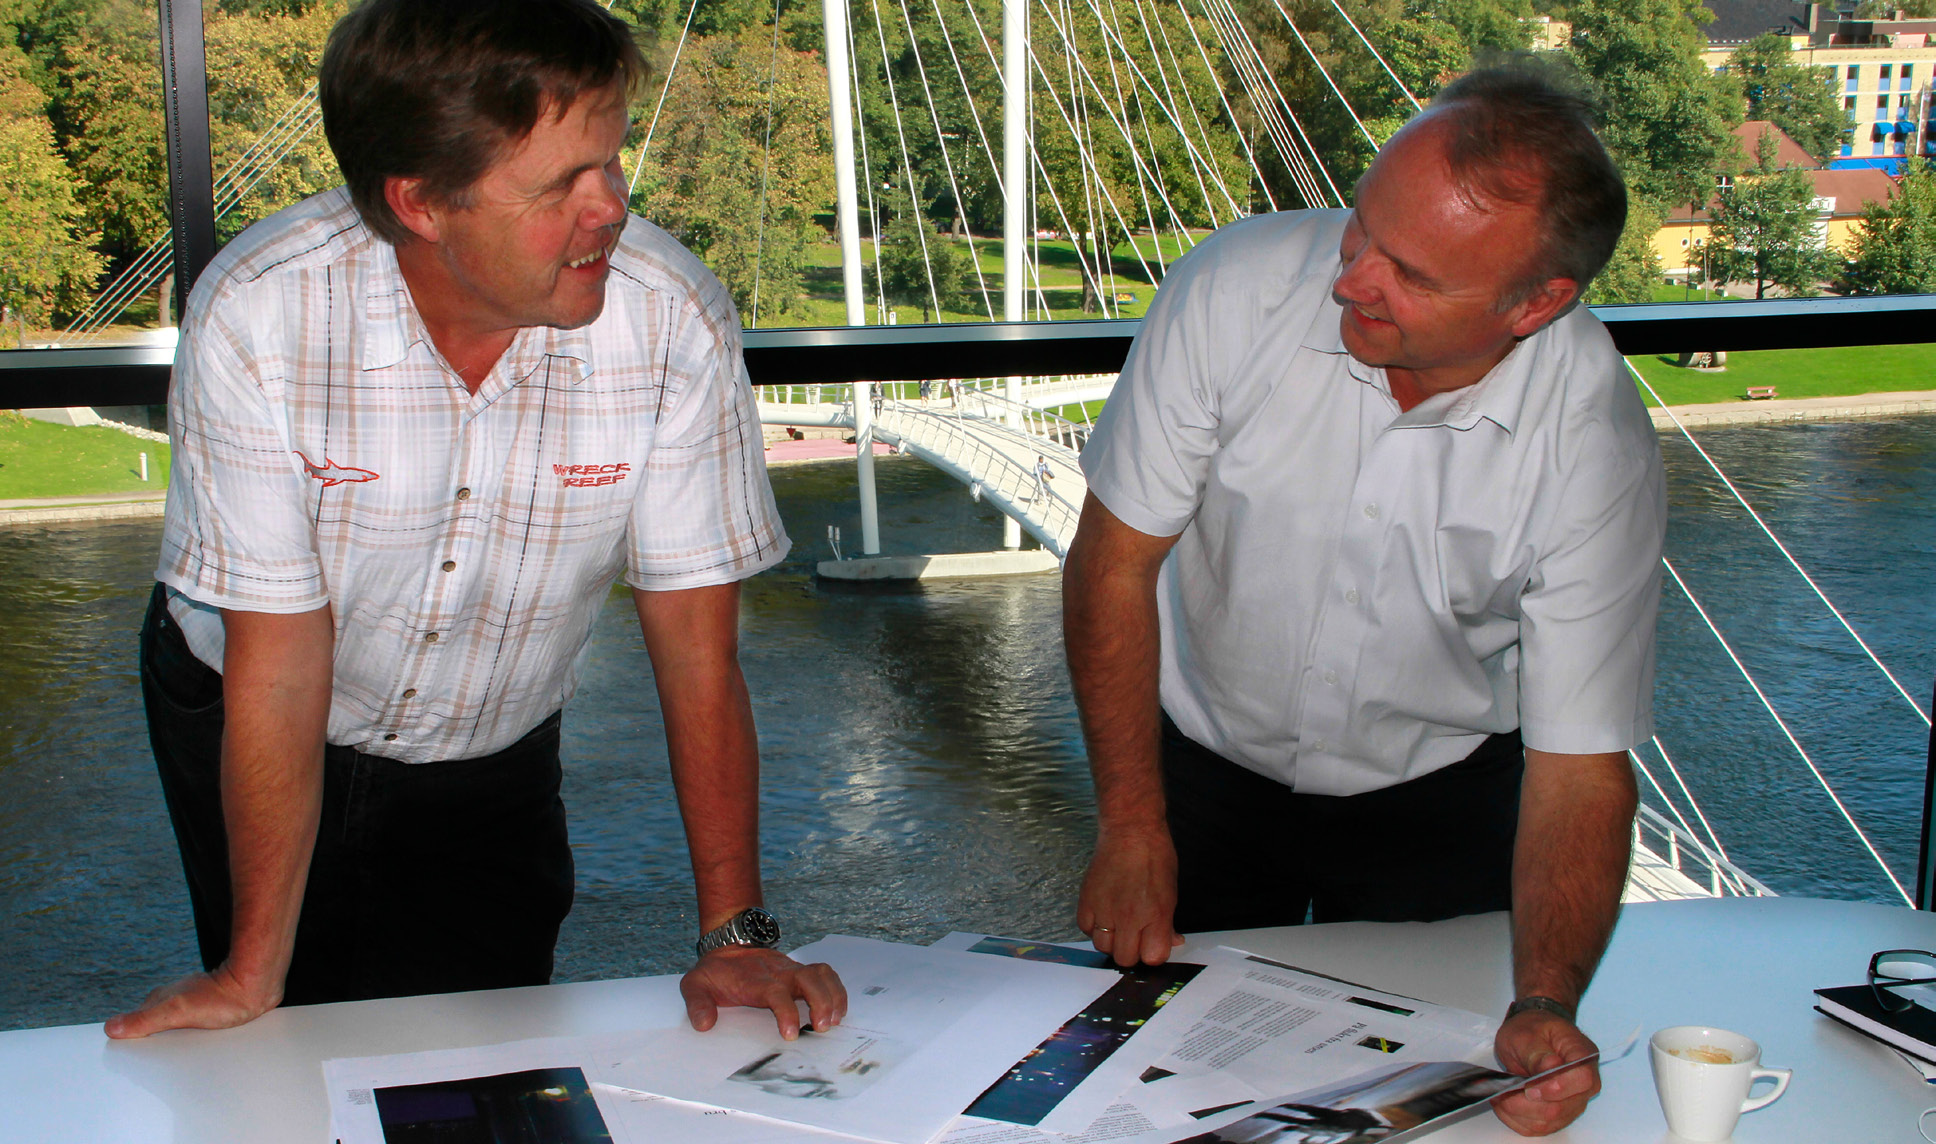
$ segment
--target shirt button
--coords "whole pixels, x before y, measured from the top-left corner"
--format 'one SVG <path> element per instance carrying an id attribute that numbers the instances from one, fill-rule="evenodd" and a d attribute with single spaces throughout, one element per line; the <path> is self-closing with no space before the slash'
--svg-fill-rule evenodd
<path id="1" fill-rule="evenodd" d="M 1345 598 L 1347 603 L 1355 605 L 1360 601 L 1360 593 L 1355 589 L 1347 589 L 1345 593 Z"/>
<path id="2" fill-rule="evenodd" d="M 456 499 L 460 501 L 467 500 L 471 495 L 471 491 L 468 487 L 457 489 Z"/>
<path id="3" fill-rule="evenodd" d="M 1365 516 L 1370 519 L 1376 520 L 1379 516 L 1379 506 L 1375 503 L 1369 503 L 1364 506 L 1363 512 Z"/>
<path id="4" fill-rule="evenodd" d="M 1327 670 L 1323 672 L 1323 681 L 1328 685 L 1335 685 L 1338 681 L 1338 676 L 1336 670 Z"/>
<path id="5" fill-rule="evenodd" d="M 1312 748 L 1314 752 L 1323 752 L 1327 746 L 1327 741 L 1323 739 L 1313 741 Z"/>
<path id="6" fill-rule="evenodd" d="M 442 570 L 447 573 L 455 570 L 456 566 L 456 562 L 451 560 L 447 560 L 441 563 Z"/>
<path id="7" fill-rule="evenodd" d="M 383 737 L 384 741 L 389 742 L 397 740 L 398 736 L 396 733 L 386 733 Z"/>
<path id="8" fill-rule="evenodd" d="M 432 632 L 425 635 L 425 642 L 430 643 L 436 643 L 439 639 L 439 633 Z"/>
<path id="9" fill-rule="evenodd" d="M 401 693 L 401 697 L 405 699 L 415 698 L 418 693 L 417 689 L 413 688 L 408 688 Z"/>

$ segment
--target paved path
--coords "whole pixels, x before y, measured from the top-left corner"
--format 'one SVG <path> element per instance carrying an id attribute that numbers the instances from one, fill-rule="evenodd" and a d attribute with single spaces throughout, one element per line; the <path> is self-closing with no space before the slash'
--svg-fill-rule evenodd
<path id="1" fill-rule="evenodd" d="M 1857 419 L 1915 414 L 1936 413 L 1936 389 L 1846 396 L 1791 399 L 1739 400 L 1722 403 L 1675 406 L 1673 412 L 1683 426 L 1693 429 L 1730 425 Z M 1674 430 L 1674 419 L 1669 417 L 1666 410 L 1651 408 L 1650 413 L 1657 429 Z"/>

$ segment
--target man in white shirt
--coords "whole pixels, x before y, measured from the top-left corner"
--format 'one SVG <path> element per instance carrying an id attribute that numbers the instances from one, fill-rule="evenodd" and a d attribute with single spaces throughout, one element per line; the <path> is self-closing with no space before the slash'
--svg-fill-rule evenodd
<path id="1" fill-rule="evenodd" d="M 1527 69 L 1472 73 L 1389 141 L 1357 187 L 1355 210 L 1271 214 L 1226 227 L 1169 272 L 1083 460 L 1090 492 L 1064 574 L 1068 657 L 1098 790 L 1100 836 L 1078 908 L 1078 924 L 1121 963 L 1162 962 L 1182 931 L 1340 920 L 1425 920 L 1507 907 L 1513 911 L 1515 997 L 1495 1046 L 1505 1067 L 1529 1075 L 1593 1051 L 1572 1020 L 1619 909 L 1636 793 L 1625 749 L 1648 736 L 1665 494 L 1655 434 L 1608 335 L 1576 302 L 1612 250 L 1625 219 L 1625 189 L 1593 131 L 1589 107 Z M 1499 1115 L 1521 1133 L 1547 1133 L 1572 1121 L 1599 1084 L 1589 1063 L 1499 1102 Z"/>
<path id="2" fill-rule="evenodd" d="M 628 214 L 621 160 L 630 97 L 648 70 L 626 27 L 592 0 L 368 0 L 333 31 L 318 80 L 326 130 L 347 184 L 266 219 L 226 246 L 197 285 L 185 319 L 170 402 L 175 461 L 156 591 L 142 636 L 142 671 L 152 742 L 189 882 L 205 970 L 153 992 L 140 1009 L 107 1022 L 110 1037 L 242 1024 L 277 1005 L 545 983 L 574 880 L 560 790 L 559 713 L 577 684 L 594 621 L 616 576 L 626 577 L 653 667 L 697 888 L 698 961 L 682 983 L 693 1025 L 710 1028 L 721 1004 L 770 1007 L 783 1034 L 839 1021 L 846 997 L 828 966 L 801 966 L 773 949 L 778 927 L 762 908 L 757 845 L 757 740 L 737 653 L 738 583 L 786 555 L 732 302 L 720 282 L 664 232 Z"/>

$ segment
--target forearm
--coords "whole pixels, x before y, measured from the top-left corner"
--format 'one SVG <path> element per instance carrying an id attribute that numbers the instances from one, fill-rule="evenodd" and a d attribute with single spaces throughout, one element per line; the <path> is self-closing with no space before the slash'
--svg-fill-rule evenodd
<path id="1" fill-rule="evenodd" d="M 758 840 L 759 749 L 750 700 L 737 657 L 738 584 L 669 592 L 635 592 L 635 603 L 652 663 L 665 726 L 671 771 L 692 863 L 701 932 L 717 927 L 742 909 L 762 904 Z"/>
<path id="2" fill-rule="evenodd" d="M 1528 749 L 1513 873 L 1513 943 L 1515 995 L 1547 996 L 1576 1007 L 1589 984 L 1616 922 L 1631 855 L 1631 830 L 1638 794 L 1626 754 L 1558 755 Z"/>
<path id="3" fill-rule="evenodd" d="M 221 794 L 228 843 L 233 905 L 228 970 L 246 990 L 279 994 L 292 952 L 321 808 L 324 743 L 331 692 L 333 627 L 328 609 L 296 616 L 225 613 L 226 647 L 223 676 L 225 723 L 222 747 Z"/>
<path id="4" fill-rule="evenodd" d="M 1068 667 L 1096 788 L 1099 826 L 1104 833 L 1152 831 L 1164 828 L 1164 803 L 1160 767 L 1159 631 L 1155 590 L 1156 573 L 1168 543 L 1152 553 L 1132 539 L 1127 547 L 1117 533 L 1127 528 L 1112 519 L 1099 528 L 1091 515 L 1102 507 L 1092 498 L 1083 515 L 1084 525 L 1070 551 L 1064 570 L 1063 619 Z"/>
<path id="5" fill-rule="evenodd" d="M 722 677 L 703 684 L 688 680 L 680 684 L 702 694 L 668 703 L 661 685 L 672 774 L 692 862 L 701 933 L 724 923 L 742 909 L 763 904 L 758 853 L 758 798 L 759 766 L 757 740 L 747 691 L 736 661 Z"/>

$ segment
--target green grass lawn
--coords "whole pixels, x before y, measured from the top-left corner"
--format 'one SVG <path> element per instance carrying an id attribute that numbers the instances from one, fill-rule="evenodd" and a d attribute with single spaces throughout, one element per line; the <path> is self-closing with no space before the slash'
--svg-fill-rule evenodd
<path id="1" fill-rule="evenodd" d="M 168 443 L 142 439 L 107 427 L 71 427 L 35 420 L 10 411 L 0 413 L 0 499 L 81 496 L 166 490 L 171 452 Z M 140 481 L 139 455 L 148 453 L 149 481 Z"/>
<path id="2" fill-rule="evenodd" d="M 1936 389 L 1936 344 L 1730 352 L 1725 372 L 1708 373 L 1677 367 L 1674 356 L 1642 356 L 1628 359 L 1668 405 L 1741 401 L 1748 386 L 1775 386 L 1780 398 L 1816 397 Z"/>

